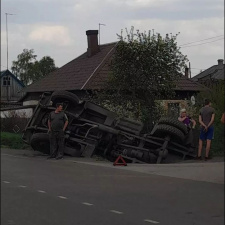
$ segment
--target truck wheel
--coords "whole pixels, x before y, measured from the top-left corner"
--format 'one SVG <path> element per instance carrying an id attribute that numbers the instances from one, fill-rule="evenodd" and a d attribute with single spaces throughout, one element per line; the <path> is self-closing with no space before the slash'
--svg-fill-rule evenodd
<path id="1" fill-rule="evenodd" d="M 36 151 L 39 151 L 46 154 L 50 154 L 50 146 L 49 135 L 46 133 L 36 133 L 32 135 L 30 144 L 32 148 Z"/>
<path id="2" fill-rule="evenodd" d="M 155 154 L 148 152 L 144 151 L 143 153 L 143 157 L 140 159 L 138 159 L 147 163 L 153 164 L 156 163 L 157 159 L 157 156 Z"/>
<path id="3" fill-rule="evenodd" d="M 173 118 L 169 118 L 170 117 L 166 118 L 161 118 L 158 123 L 159 124 L 164 124 L 172 126 L 177 128 L 182 131 L 185 135 L 188 133 L 187 127 L 181 122 Z"/>
<path id="4" fill-rule="evenodd" d="M 81 104 L 83 101 L 80 100 L 77 95 L 74 94 L 70 92 L 66 91 L 56 91 L 55 93 L 54 91 L 51 97 L 51 101 L 53 102 L 53 106 L 56 102 L 59 102 L 68 101 L 77 105 L 77 104 Z"/>
<path id="5" fill-rule="evenodd" d="M 155 154 L 151 153 L 149 153 L 150 161 L 150 163 L 154 163 L 152 164 L 156 163 L 157 159 L 157 156 Z"/>
<path id="6" fill-rule="evenodd" d="M 183 141 L 184 137 L 184 133 L 177 128 L 172 126 L 163 124 L 159 124 L 158 126 L 157 124 L 156 130 L 153 135 L 158 137 L 162 137 L 162 138 L 168 135 L 170 135 L 172 140 L 179 141 Z"/>
<path id="7" fill-rule="evenodd" d="M 83 149 L 79 150 L 79 149 L 72 148 L 67 146 L 65 146 L 64 151 L 65 154 L 75 157 L 80 157 L 82 153 Z"/>

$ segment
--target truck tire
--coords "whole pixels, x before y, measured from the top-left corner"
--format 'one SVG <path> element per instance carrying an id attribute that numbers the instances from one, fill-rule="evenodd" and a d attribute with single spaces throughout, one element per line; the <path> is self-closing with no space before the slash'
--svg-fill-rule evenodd
<path id="1" fill-rule="evenodd" d="M 30 145 L 31 143 L 31 147 L 36 151 L 39 151 L 46 154 L 50 154 L 50 146 L 49 135 L 46 133 L 36 133 L 32 135 Z"/>
<path id="2" fill-rule="evenodd" d="M 164 124 L 172 126 L 177 128 L 183 132 L 185 136 L 188 132 L 187 127 L 181 122 L 173 118 L 168 117 L 166 118 L 161 118 L 158 123 L 159 124 Z"/>
<path id="3" fill-rule="evenodd" d="M 154 162 L 155 164 L 157 160 L 157 156 L 155 154 L 151 153 L 149 153 L 150 161 L 150 163 L 154 164 Z"/>
<path id="4" fill-rule="evenodd" d="M 55 93 L 54 91 L 51 97 L 51 101 L 53 102 L 53 106 L 56 102 L 59 102 L 68 101 L 77 105 L 77 104 L 81 104 L 83 101 L 80 100 L 77 95 L 74 94 L 70 92 L 66 91 L 56 91 Z"/>
<path id="5" fill-rule="evenodd" d="M 158 137 L 162 137 L 162 138 L 168 135 L 170 135 L 172 140 L 179 141 L 183 141 L 185 136 L 184 137 L 184 133 L 177 128 L 172 126 L 163 124 L 159 124 L 158 126 L 157 124 L 156 130 L 153 135 Z"/>
<path id="6" fill-rule="evenodd" d="M 65 154 L 75 157 L 81 157 L 82 151 L 83 150 L 80 150 L 66 146 L 65 145 L 64 152 Z"/>

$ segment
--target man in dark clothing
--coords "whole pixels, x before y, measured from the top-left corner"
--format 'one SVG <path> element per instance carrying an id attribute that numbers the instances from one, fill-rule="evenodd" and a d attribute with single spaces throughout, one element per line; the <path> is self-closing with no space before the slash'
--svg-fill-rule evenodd
<path id="1" fill-rule="evenodd" d="M 211 107 L 211 104 L 209 100 L 207 98 L 205 101 L 205 106 L 201 108 L 199 116 L 199 122 L 201 126 L 201 128 L 199 140 L 198 157 L 196 158 L 201 159 L 201 154 L 203 145 L 203 141 L 207 140 L 206 141 L 206 149 L 205 160 L 207 160 L 209 156 L 209 153 L 211 145 L 211 141 L 213 137 L 214 131 L 213 123 L 214 121 L 215 116 L 215 112 L 214 108 Z"/>
<path id="2" fill-rule="evenodd" d="M 64 132 L 68 124 L 68 119 L 66 115 L 62 110 L 63 108 L 63 104 L 61 103 L 57 103 L 56 106 L 56 110 L 50 113 L 49 116 L 48 123 L 50 142 L 50 155 L 48 158 L 48 159 L 52 158 L 61 159 L 63 158 L 64 148 Z"/>

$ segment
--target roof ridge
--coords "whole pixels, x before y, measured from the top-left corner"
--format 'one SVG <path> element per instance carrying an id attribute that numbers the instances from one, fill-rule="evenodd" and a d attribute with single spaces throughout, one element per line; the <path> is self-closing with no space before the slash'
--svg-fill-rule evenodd
<path id="1" fill-rule="evenodd" d="M 213 67 L 217 67 L 219 65 L 214 65 L 204 70 L 198 74 L 191 78 L 192 79 L 198 79 L 196 78 L 201 77 L 202 74 L 206 72 L 211 70 Z M 211 74 L 213 73 L 210 73 L 207 75 Z"/>
<path id="2" fill-rule="evenodd" d="M 1 71 L 1 77 L 4 77 L 6 74 L 8 76 L 9 75 L 14 79 L 24 88 L 25 86 L 23 82 L 19 79 L 15 76 L 17 75 L 14 75 L 11 71 L 7 69 L 8 70 Z"/>
<path id="3" fill-rule="evenodd" d="M 119 42 L 117 41 L 108 43 L 102 44 L 98 45 L 100 46 L 109 45 L 113 44 L 117 44 Z"/>
<path id="4" fill-rule="evenodd" d="M 86 81 L 82 87 L 81 88 L 82 91 L 86 85 L 87 85 L 90 80 L 95 74 L 95 73 L 98 69 L 98 67 L 99 69 L 101 65 L 105 62 L 109 55 L 116 46 L 117 46 L 118 42 L 116 42 L 116 43 L 106 55 L 100 63 L 95 69 L 90 76 Z"/>

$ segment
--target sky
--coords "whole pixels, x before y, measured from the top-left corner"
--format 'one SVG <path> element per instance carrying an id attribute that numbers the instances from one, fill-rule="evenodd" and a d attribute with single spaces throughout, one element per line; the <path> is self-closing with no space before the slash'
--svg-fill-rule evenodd
<path id="1" fill-rule="evenodd" d="M 179 34 L 177 38 L 177 44 L 181 47 L 181 51 L 189 59 L 192 77 L 199 73 L 199 72 L 217 64 L 217 59 L 224 59 L 224 0 L 84 0 L 37 0 L 33 1 L 29 0 L 1 0 L 1 70 L 5 70 L 7 66 L 6 13 L 15 14 L 7 16 L 8 34 L 8 68 L 11 69 L 12 61 L 17 60 L 17 56 L 25 49 L 33 49 L 38 61 L 45 56 L 49 56 L 54 59 L 57 67 L 63 66 L 83 53 L 87 50 L 87 41 L 86 30 L 99 30 L 99 24 L 106 24 L 100 26 L 100 44 L 104 44 L 118 41 L 117 34 L 126 29 L 130 30 L 132 26 L 141 32 L 152 30 L 157 33 L 160 33 L 163 37 L 167 34 Z"/>

